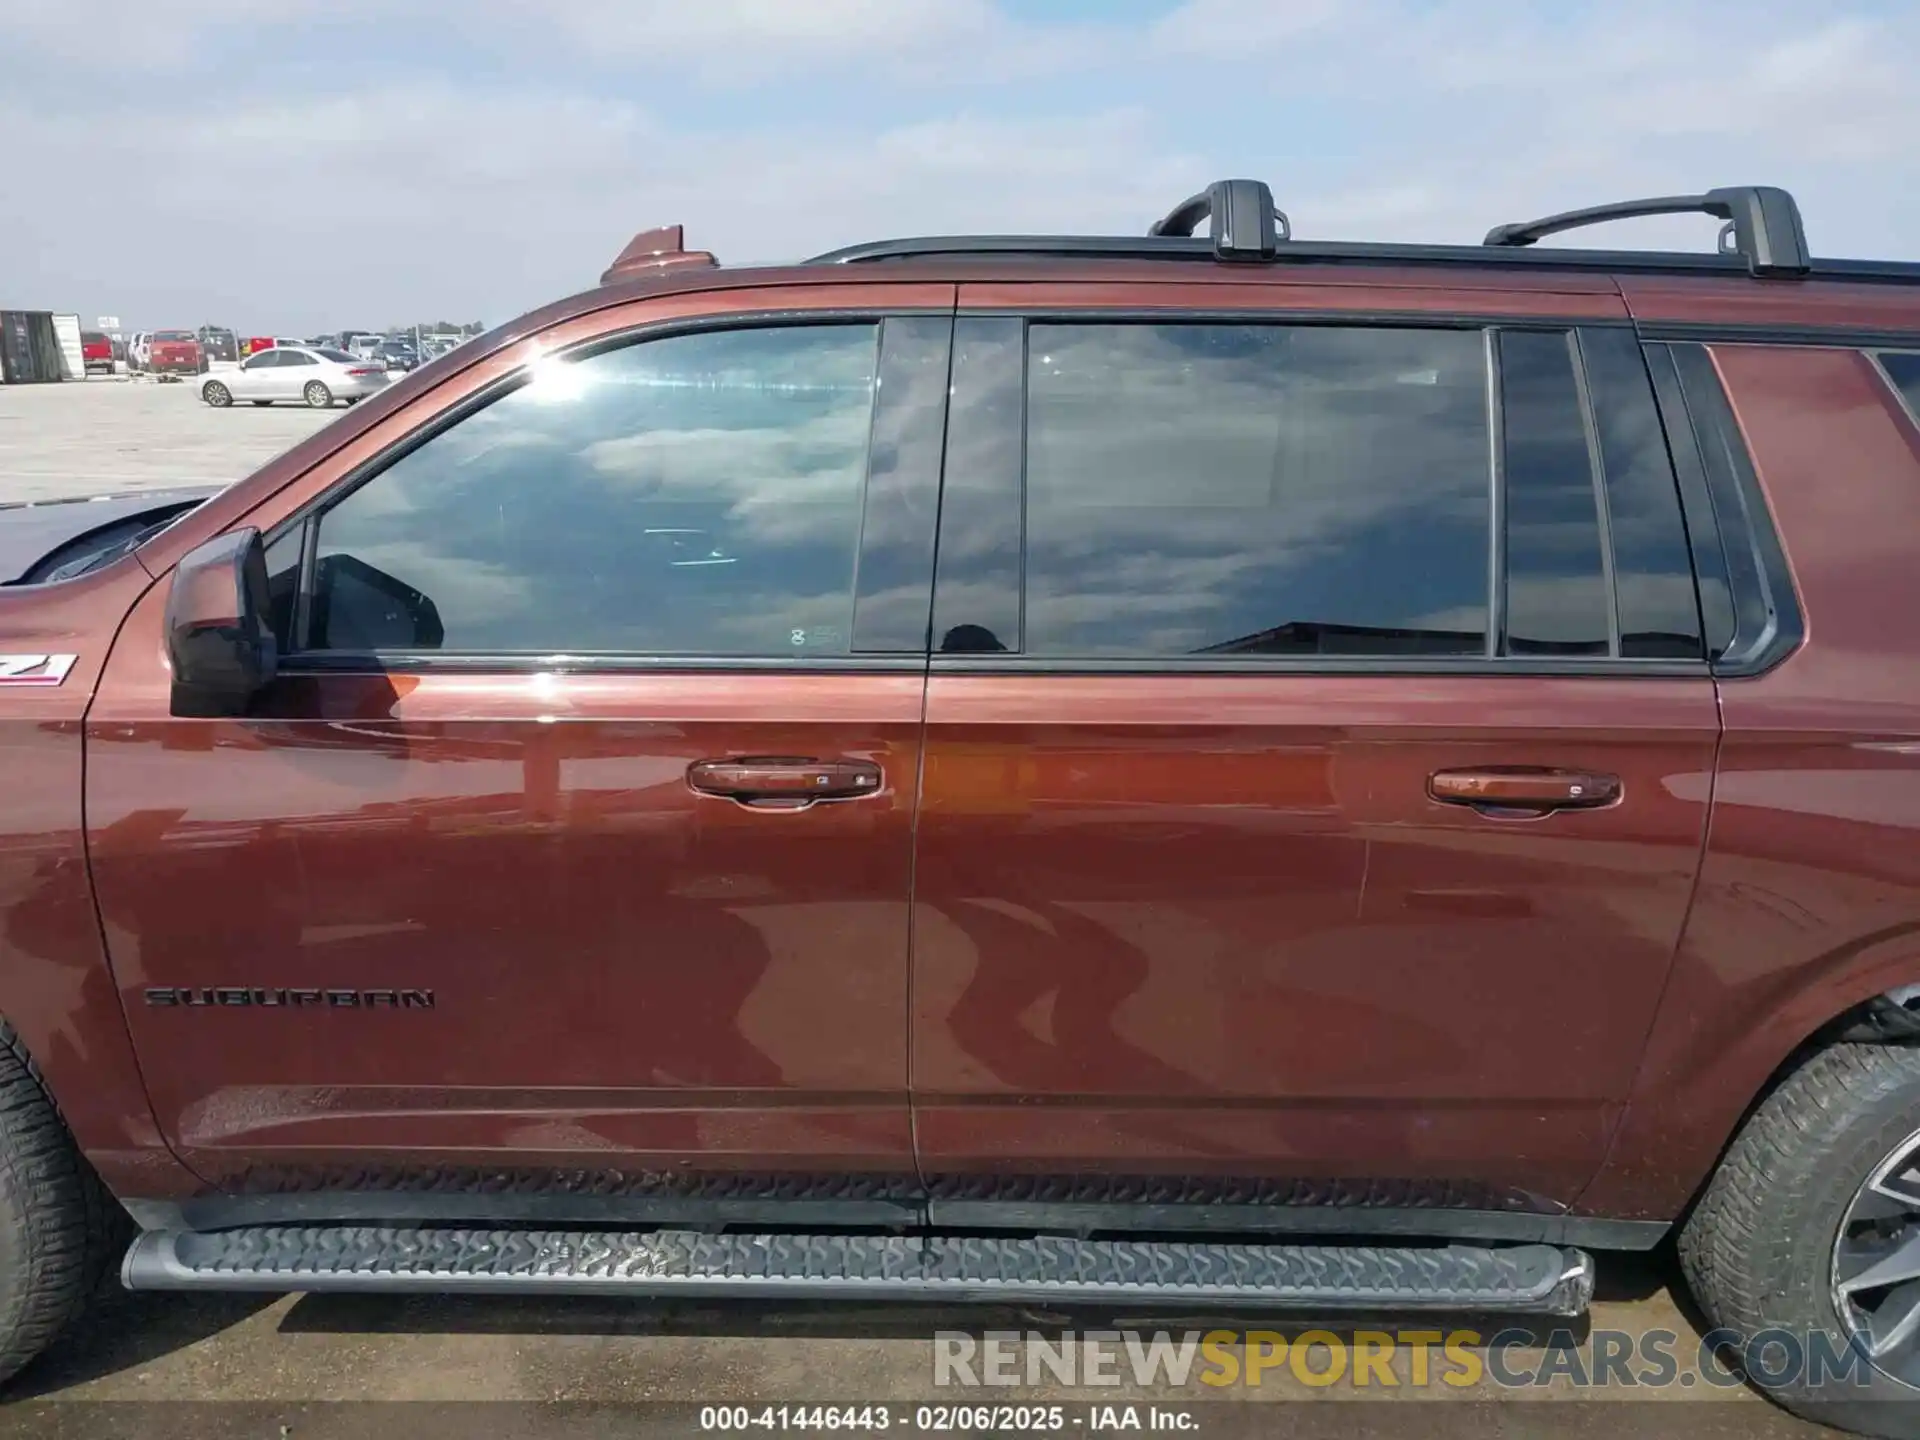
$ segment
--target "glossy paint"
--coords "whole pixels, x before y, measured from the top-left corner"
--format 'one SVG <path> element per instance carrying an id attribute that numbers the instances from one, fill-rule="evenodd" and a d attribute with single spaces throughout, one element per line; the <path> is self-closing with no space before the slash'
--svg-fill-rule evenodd
<path id="1" fill-rule="evenodd" d="M 220 1183 L 259 1167 L 394 1162 L 650 1168 L 911 1169 L 906 1061 L 907 906 L 924 673 L 922 666 L 791 670 L 574 674 L 509 665 L 424 673 L 284 675 L 244 722 L 170 717 L 158 586 L 131 615 L 90 715 L 89 832 L 102 922 L 162 1130 L 201 1173 Z M 556 343 L 717 306 L 712 296 L 615 314 L 482 364 L 352 440 L 247 516 L 270 527 L 444 404 Z M 695 791 L 690 766 L 767 757 L 853 768 L 879 783 L 812 804 L 768 806 Z M 275 992 L 285 987 L 430 992 L 431 1007 L 149 1006 L 148 987 Z M 910 308 L 951 302 L 951 288 L 862 287 L 856 302 Z M 832 308 L 848 303 L 849 287 L 821 286 L 740 308 Z"/>
<path id="2" fill-rule="evenodd" d="M 1853 351 L 1725 346 L 1715 352 L 1778 519 L 1810 626 L 1804 649 L 1756 681 L 1468 676 L 1052 675 L 950 662 L 829 674 L 484 672 L 292 677 L 247 721 L 171 719 L 160 624 L 171 567 L 194 545 L 241 524 L 270 528 L 424 423 L 550 348 L 673 317 L 830 308 L 967 308 L 1381 313 L 1920 329 L 1920 297 L 1895 286 L 1397 268 L 1184 266 L 956 259 L 789 272 L 682 269 L 573 296 L 419 369 L 106 571 L 45 591 L 0 591 L 3 648 L 80 655 L 63 686 L 0 696 L 7 793 L 0 1007 L 36 1057 L 84 1149 L 123 1196 L 162 1197 L 268 1170 L 387 1164 L 623 1168 L 1231 1175 L 1440 1181 L 1514 1208 L 1666 1220 L 1677 1213 L 1768 1076 L 1822 1023 L 1887 986 L 1920 980 L 1919 693 L 1911 680 L 1920 438 Z M 777 757 L 878 766 L 882 793 L 796 810 L 695 793 L 685 772 L 697 760 Z M 1620 777 L 1618 803 L 1524 818 L 1434 801 L 1433 772 L 1519 765 Z M 147 1006 L 146 987 L 431 991 L 432 1007 Z M 1699 862 L 1723 711 L 1727 732 L 1708 855 Z"/>
<path id="3" fill-rule="evenodd" d="M 1687 1202 L 1748 1105 L 1792 1051 L 1832 1018 L 1877 992 L 1920 982 L 1920 633 L 1912 622 L 1920 607 L 1920 435 L 1871 364 L 1855 350 L 1721 346 L 1713 352 L 1781 535 L 1810 631 L 1804 647 L 1767 675 L 1720 686 L 1726 731 L 1716 786 L 1711 841 L 1687 932 L 1613 1156 L 1579 1205 L 1583 1212 L 1628 1218 L 1671 1216 Z"/>
<path id="4" fill-rule="evenodd" d="M 243 722 L 158 719 L 168 677 L 153 655 L 118 653 L 91 720 L 91 836 L 98 896 L 131 1027 L 166 1134 L 202 1173 L 217 1177 L 259 1163 L 370 1161 L 431 1152 L 443 1165 L 910 1167 L 904 1038 L 910 826 L 923 678 L 918 674 L 682 676 L 330 676 L 278 682 L 270 713 Z M 693 791 L 687 768 L 706 758 L 771 753 L 822 756 L 876 767 L 880 793 L 797 808 L 761 808 Z M 148 986 L 389 989 L 431 992 L 431 1008 L 150 1007 Z"/>
<path id="5" fill-rule="evenodd" d="M 201 1183 L 164 1146 L 144 1089 L 102 943 L 89 883 L 81 814 L 82 721 L 118 618 L 152 582 L 130 560 L 110 573 L 91 576 L 43 592 L 0 588 L 0 652 L 19 654 L 72 653 L 76 661 L 57 687 L 8 687 L 0 696 L 0 777 L 4 777 L 5 804 L 0 805 L 0 1013 L 38 1066 L 77 1141 L 109 1185 L 122 1194 L 169 1196 L 192 1193 Z"/>
<path id="6" fill-rule="evenodd" d="M 928 696 L 927 767 L 917 860 L 913 1054 L 918 1136 L 926 1169 L 1130 1170 L 1458 1182 L 1496 1190 L 1531 1209 L 1564 1206 L 1598 1166 L 1667 975 L 1698 861 L 1717 724 L 1711 681 L 1217 675 L 1180 677 L 973 675 L 935 671 Z M 1620 776 L 1624 795 L 1610 808 L 1501 819 L 1430 799 L 1428 778 L 1437 770 L 1498 765 L 1576 768 Z"/>

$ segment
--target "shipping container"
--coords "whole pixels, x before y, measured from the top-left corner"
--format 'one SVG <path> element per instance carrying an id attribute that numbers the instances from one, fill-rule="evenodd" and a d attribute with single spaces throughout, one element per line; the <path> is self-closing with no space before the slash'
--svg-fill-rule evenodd
<path id="1" fill-rule="evenodd" d="M 56 382 L 62 379 L 63 366 L 60 341 L 53 312 L 24 310 L 0 310 L 0 381 L 10 384 Z M 77 344 L 77 318 L 74 336 Z"/>

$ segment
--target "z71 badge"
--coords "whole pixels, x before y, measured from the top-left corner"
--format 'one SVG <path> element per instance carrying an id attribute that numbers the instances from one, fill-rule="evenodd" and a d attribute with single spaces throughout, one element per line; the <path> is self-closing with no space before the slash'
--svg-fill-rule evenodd
<path id="1" fill-rule="evenodd" d="M 0 685 L 13 686 L 59 686 L 79 657 L 73 654 L 0 654 Z"/>

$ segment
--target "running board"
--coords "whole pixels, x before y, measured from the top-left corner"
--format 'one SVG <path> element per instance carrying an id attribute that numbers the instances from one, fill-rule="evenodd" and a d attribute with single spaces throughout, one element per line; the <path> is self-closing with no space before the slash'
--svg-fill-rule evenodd
<path id="1" fill-rule="evenodd" d="M 149 1231 L 135 1240 L 122 1265 L 122 1281 L 130 1290 L 205 1290 L 606 1294 L 657 1297 L 1061 1302 L 1118 1300 L 1319 1310 L 1433 1310 L 1575 1315 L 1585 1312 L 1593 1290 L 1593 1260 L 1583 1251 L 1539 1243 L 1504 1247 L 1248 1244 L 927 1235 L 910 1236 L 521 1230 L 338 1226 L 241 1228 L 213 1232 Z"/>

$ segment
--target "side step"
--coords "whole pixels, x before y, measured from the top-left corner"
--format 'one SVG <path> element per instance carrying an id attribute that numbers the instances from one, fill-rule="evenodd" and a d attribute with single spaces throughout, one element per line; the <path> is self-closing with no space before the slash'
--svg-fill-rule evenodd
<path id="1" fill-rule="evenodd" d="M 1571 1316 L 1585 1312 L 1593 1290 L 1593 1261 L 1582 1251 L 1539 1243 L 1501 1247 L 1248 1244 L 925 1235 L 908 1236 L 520 1230 L 335 1226 L 241 1228 L 209 1233 L 150 1231 L 137 1238 L 122 1264 L 122 1282 L 132 1290 L 187 1289 L 275 1291 L 616 1293 L 637 1296 L 1058 1302 L 1119 1300 L 1310 1309 L 1514 1312 Z"/>

